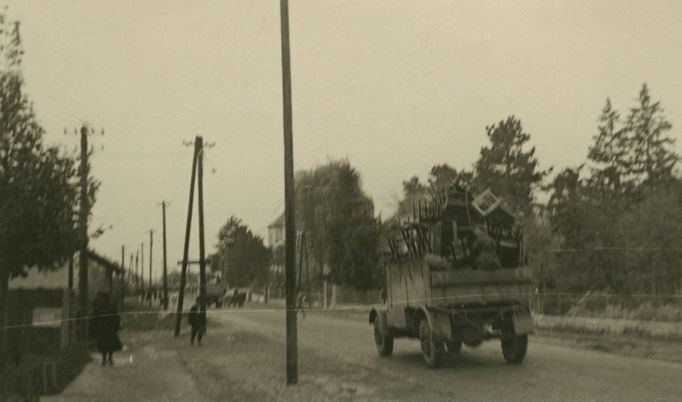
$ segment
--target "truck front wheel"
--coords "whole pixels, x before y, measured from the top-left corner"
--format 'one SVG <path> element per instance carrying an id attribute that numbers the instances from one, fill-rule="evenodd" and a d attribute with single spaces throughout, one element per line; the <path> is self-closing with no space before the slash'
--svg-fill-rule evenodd
<path id="1" fill-rule="evenodd" d="M 432 331 L 426 318 L 422 318 L 419 324 L 419 336 L 423 355 L 426 362 L 430 367 L 437 367 L 441 365 L 444 352 L 444 343 L 439 341 L 434 341 L 432 338 Z"/>
<path id="2" fill-rule="evenodd" d="M 376 317 L 374 323 L 374 336 L 377 349 L 378 353 L 382 356 L 390 356 L 393 350 L 394 340 L 393 336 L 387 333 L 389 331 L 382 330 L 380 321 L 379 317 Z"/>
<path id="3" fill-rule="evenodd" d="M 512 334 L 503 337 L 501 341 L 503 356 L 507 363 L 512 364 L 520 364 L 524 359 L 526 355 L 528 339 L 527 335 L 518 335 Z"/>

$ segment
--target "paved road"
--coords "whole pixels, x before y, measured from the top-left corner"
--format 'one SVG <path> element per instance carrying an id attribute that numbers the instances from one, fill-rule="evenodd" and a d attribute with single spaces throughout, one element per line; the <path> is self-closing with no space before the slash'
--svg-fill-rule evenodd
<path id="1" fill-rule="evenodd" d="M 670 401 L 682 400 L 682 364 L 620 356 L 605 353 L 575 349 L 549 344 L 536 337 L 530 339 L 528 357 L 522 366 L 509 366 L 503 360 L 498 342 L 490 341 L 475 349 L 465 347 L 461 355 L 446 361 L 440 369 L 428 369 L 422 359 L 418 343 L 413 340 L 396 340 L 393 357 L 379 358 L 374 347 L 371 327 L 364 321 L 325 316 L 317 313 L 307 315 L 305 319 L 299 318 L 299 344 L 301 359 L 305 358 L 306 351 L 376 372 L 376 382 L 390 388 L 394 382 L 411 383 L 426 390 L 424 400 L 454 399 L 459 400 L 524 400 L 563 401 L 567 400 Z M 227 326 L 261 334 L 277 342 L 284 343 L 284 312 L 280 311 L 250 309 L 252 310 L 215 310 L 211 317 Z"/>

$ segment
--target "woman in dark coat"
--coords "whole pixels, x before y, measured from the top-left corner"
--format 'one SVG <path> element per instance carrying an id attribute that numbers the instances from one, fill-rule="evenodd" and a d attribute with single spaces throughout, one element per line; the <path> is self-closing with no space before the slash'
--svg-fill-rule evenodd
<path id="1" fill-rule="evenodd" d="M 121 342 L 117 334 L 120 328 L 120 315 L 114 304 L 110 302 L 109 295 L 105 293 L 99 293 L 93 303 L 93 324 L 92 328 L 93 334 L 97 341 L 97 347 L 102 356 L 102 367 L 108 362 L 113 366 L 113 352 L 121 350 L 122 346 Z"/>

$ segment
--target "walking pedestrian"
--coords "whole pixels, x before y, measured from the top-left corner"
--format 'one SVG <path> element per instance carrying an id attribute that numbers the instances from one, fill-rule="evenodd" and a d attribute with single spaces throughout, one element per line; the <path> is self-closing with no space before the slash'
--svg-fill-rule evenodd
<path id="1" fill-rule="evenodd" d="M 202 338 L 206 331 L 206 312 L 200 310 L 200 297 L 197 297 L 194 305 L 190 309 L 188 317 L 188 322 L 191 328 L 191 338 L 190 340 L 192 346 L 196 338 L 200 347 L 201 345 Z"/>
<path id="2" fill-rule="evenodd" d="M 305 318 L 305 315 L 304 304 L 307 300 L 305 295 L 303 292 L 299 292 L 297 298 L 297 307 L 296 305 L 297 310 L 301 312 L 302 313 L 302 317 Z"/>
<path id="3" fill-rule="evenodd" d="M 102 356 L 102 366 L 105 366 L 107 362 L 113 366 L 113 352 L 122 350 L 122 344 L 118 335 L 120 328 L 120 315 L 114 303 L 111 302 L 109 294 L 99 291 L 93 303 L 93 315 L 91 325 L 91 330 L 97 341 L 97 347 Z"/>

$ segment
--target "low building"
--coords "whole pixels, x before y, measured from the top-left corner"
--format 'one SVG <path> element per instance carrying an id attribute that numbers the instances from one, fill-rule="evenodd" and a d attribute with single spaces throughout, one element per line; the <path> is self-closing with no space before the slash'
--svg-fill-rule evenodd
<path id="1" fill-rule="evenodd" d="M 78 254 L 73 259 L 51 270 L 29 269 L 25 277 L 18 277 L 9 281 L 8 307 L 7 324 L 10 328 L 9 346 L 22 353 L 39 354 L 52 354 L 65 350 L 76 343 L 81 336 L 77 332 L 76 320 L 78 316 Z M 102 292 L 110 293 L 114 299 L 119 300 L 121 295 L 120 276 L 122 272 L 120 267 L 106 258 L 90 251 L 88 257 L 88 306 L 91 306 L 97 293 Z"/>

